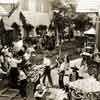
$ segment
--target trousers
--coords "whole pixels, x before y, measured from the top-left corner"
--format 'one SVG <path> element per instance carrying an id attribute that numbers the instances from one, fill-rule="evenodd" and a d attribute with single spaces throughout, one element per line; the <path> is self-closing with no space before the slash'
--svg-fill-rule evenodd
<path id="1" fill-rule="evenodd" d="M 59 74 L 59 87 L 62 89 L 64 89 L 64 84 L 63 80 L 65 72 L 66 71 L 61 71 Z"/>
<path id="2" fill-rule="evenodd" d="M 43 79 L 43 83 L 45 86 L 45 80 L 47 76 L 48 78 L 48 80 L 51 86 L 53 86 L 52 78 L 51 77 L 51 71 L 50 66 L 45 66 L 44 75 Z"/>

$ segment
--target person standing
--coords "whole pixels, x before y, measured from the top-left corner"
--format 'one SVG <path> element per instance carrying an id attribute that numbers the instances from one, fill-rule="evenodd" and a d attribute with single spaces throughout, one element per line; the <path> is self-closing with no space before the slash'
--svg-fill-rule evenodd
<path id="1" fill-rule="evenodd" d="M 63 81 L 66 69 L 67 70 L 69 70 L 70 63 L 69 56 L 65 56 L 64 61 L 61 65 L 59 69 L 59 87 L 62 89 L 64 89 L 64 82 Z"/>
<path id="2" fill-rule="evenodd" d="M 18 74 L 19 76 L 18 68 L 18 64 L 21 63 L 22 60 L 20 59 L 19 61 L 15 55 L 14 55 L 10 57 L 12 58 L 9 59 L 9 70 L 8 68 L 10 82 L 10 86 L 13 88 L 18 88 L 18 83 L 17 85 L 18 81 Z"/>
<path id="3" fill-rule="evenodd" d="M 20 82 L 19 88 L 21 97 L 25 100 L 26 100 L 27 96 L 27 88 L 26 90 L 27 86 L 27 77 L 23 70 L 22 70 L 20 66 L 18 70 L 19 74 L 19 84 Z"/>
<path id="4" fill-rule="evenodd" d="M 45 81 L 46 77 L 48 77 L 48 81 L 49 81 L 51 86 L 53 86 L 53 84 L 51 76 L 51 71 L 50 67 L 51 65 L 51 61 L 49 57 L 50 56 L 45 56 L 43 59 L 44 70 L 43 79 L 43 83 L 45 87 Z"/>

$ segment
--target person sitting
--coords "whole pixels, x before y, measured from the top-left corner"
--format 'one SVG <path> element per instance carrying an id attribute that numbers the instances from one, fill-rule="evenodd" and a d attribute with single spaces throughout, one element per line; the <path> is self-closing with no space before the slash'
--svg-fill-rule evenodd
<path id="1" fill-rule="evenodd" d="M 75 65 L 73 68 L 72 66 L 72 73 L 70 75 L 70 81 L 75 81 L 79 79 L 78 69 L 79 70 Z"/>
<path id="2" fill-rule="evenodd" d="M 38 100 L 42 100 L 44 98 L 47 91 L 47 88 L 44 86 L 40 84 L 39 84 L 36 89 L 36 91 L 34 95 L 35 99 Z"/>

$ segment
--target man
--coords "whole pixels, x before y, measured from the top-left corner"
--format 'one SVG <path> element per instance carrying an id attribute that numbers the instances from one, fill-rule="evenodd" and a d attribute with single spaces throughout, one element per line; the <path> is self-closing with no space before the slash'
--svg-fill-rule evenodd
<path id="1" fill-rule="evenodd" d="M 53 86 L 52 78 L 51 77 L 51 71 L 50 67 L 51 65 L 51 61 L 48 55 L 44 57 L 43 60 L 44 70 L 43 83 L 45 86 L 45 82 L 46 76 L 47 76 L 51 86 Z"/>
<path id="2" fill-rule="evenodd" d="M 18 69 L 18 64 L 22 62 L 22 59 L 18 60 L 16 56 L 17 55 L 14 55 L 10 57 L 9 62 L 9 69 L 8 70 L 9 74 L 10 84 L 12 88 L 18 88 L 18 83 L 17 85 L 18 81 L 18 74 L 19 76 Z"/>
<path id="3" fill-rule="evenodd" d="M 26 91 L 27 85 L 27 77 L 25 73 L 24 72 L 20 66 L 18 70 L 19 74 L 19 78 L 18 76 L 20 84 L 19 86 L 20 94 L 23 99 L 24 100 L 26 100 L 27 96 L 27 89 Z"/>
<path id="4" fill-rule="evenodd" d="M 63 80 L 65 73 L 66 70 L 69 70 L 69 65 L 70 61 L 69 60 L 69 56 L 65 56 L 64 61 L 61 65 L 59 69 L 59 87 L 62 89 L 64 89 L 64 84 Z"/>

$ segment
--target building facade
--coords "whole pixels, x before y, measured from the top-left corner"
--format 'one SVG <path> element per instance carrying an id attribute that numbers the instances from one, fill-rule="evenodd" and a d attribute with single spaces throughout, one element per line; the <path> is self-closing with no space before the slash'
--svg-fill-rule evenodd
<path id="1" fill-rule="evenodd" d="M 16 9 L 8 19 L 5 15 L 5 19 L 4 17 L 6 23 L 10 25 L 12 24 L 12 21 L 14 21 L 18 23 L 19 24 L 21 24 L 19 18 L 19 12 L 22 11 L 25 17 L 28 22 L 29 23 L 35 26 L 40 24 L 49 25 L 50 21 L 50 18 L 51 8 L 50 4 L 48 0 L 18 0 L 17 5 L 18 3 L 18 7 Z M 10 2 L 6 3 L 0 3 L 0 7 L 1 6 L 4 8 L 5 12 L 10 12 L 13 8 L 14 4 L 13 6 L 13 3 L 9 3 Z"/>

